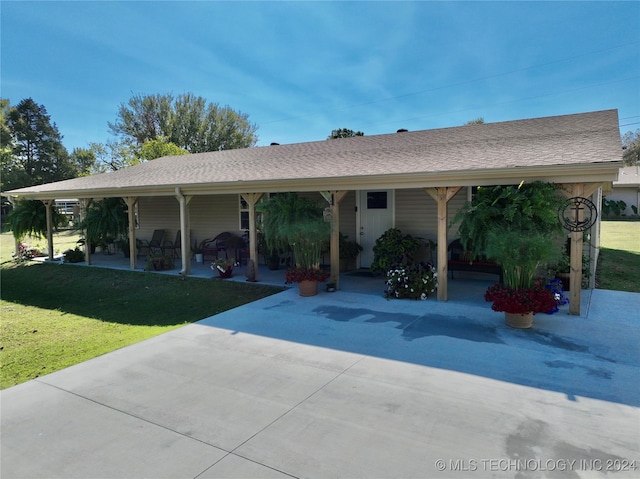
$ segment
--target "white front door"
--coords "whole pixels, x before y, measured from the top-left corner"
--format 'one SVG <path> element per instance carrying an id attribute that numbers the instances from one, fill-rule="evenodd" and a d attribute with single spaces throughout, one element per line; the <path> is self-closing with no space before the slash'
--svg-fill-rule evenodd
<path id="1" fill-rule="evenodd" d="M 373 248 L 376 240 L 387 230 L 394 226 L 394 194 L 393 190 L 364 190 L 360 192 L 358 200 L 359 222 L 359 240 L 363 250 L 359 256 L 360 260 L 360 267 L 365 268 L 370 267 L 374 257 Z"/>

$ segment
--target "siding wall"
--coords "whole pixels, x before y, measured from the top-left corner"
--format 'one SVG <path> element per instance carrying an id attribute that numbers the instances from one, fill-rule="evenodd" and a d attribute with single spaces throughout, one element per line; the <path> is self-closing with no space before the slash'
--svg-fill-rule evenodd
<path id="1" fill-rule="evenodd" d="M 235 194 L 223 195 L 194 196 L 189 205 L 192 240 L 202 241 L 225 231 L 240 233 L 239 228 L 239 196 Z M 434 241 L 437 237 L 437 209 L 435 201 L 422 189 L 395 190 L 395 224 L 402 232 Z M 136 233 L 137 238 L 150 239 L 155 229 L 165 229 L 165 239 L 173 240 L 180 226 L 179 203 L 175 197 L 140 197 L 138 204 L 139 228 Z M 357 216 L 355 211 L 357 191 L 349 191 L 340 204 L 340 231 L 351 239 L 358 240 L 356 228 Z M 463 189 L 448 203 L 448 213 L 450 219 L 467 199 L 467 190 Z M 324 199 L 319 193 L 300 193 L 322 205 L 326 203 Z M 449 228 L 449 238 L 455 237 L 456 227 Z"/>
<path id="2" fill-rule="evenodd" d="M 403 233 L 409 234 L 429 240 L 436 241 L 437 237 L 437 204 L 429 194 L 423 189 L 395 190 L 396 228 L 400 229 Z M 467 198 L 467 189 L 463 188 L 458 193 L 448 204 L 448 217 L 449 221 L 463 205 Z M 448 233 L 449 238 L 455 238 L 458 227 L 454 226 L 449 228 Z"/>
<path id="3" fill-rule="evenodd" d="M 179 204 L 176 198 L 172 197 L 140 197 L 138 201 L 138 225 L 139 227 L 136 231 L 136 238 L 141 239 L 150 240 L 155 229 L 165 229 L 165 239 L 174 240 L 176 232 L 179 228 L 180 221 L 179 212 Z"/>
<path id="4" fill-rule="evenodd" d="M 198 243 L 226 231 L 239 232 L 239 195 L 211 195 L 209 196 L 194 196 L 189 205 L 191 232 L 191 241 L 197 240 Z M 180 226 L 179 204 L 177 198 L 167 197 L 141 197 L 138 203 L 139 228 L 136 232 L 137 237 L 143 239 L 151 239 L 154 229 L 165 229 L 165 238 L 173 241 Z"/>

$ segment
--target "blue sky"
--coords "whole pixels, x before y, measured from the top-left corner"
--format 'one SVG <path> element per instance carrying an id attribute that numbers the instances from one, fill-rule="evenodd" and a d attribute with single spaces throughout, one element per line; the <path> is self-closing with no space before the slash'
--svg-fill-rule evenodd
<path id="1" fill-rule="evenodd" d="M 179 93 L 190 92 L 249 115 L 250 120 L 258 126 L 259 145 L 323 140 L 336 128 L 360 130 L 368 135 L 393 132 L 400 128 L 415 130 L 456 126 L 481 116 L 490 122 L 618 108 L 622 133 L 640 128 L 640 2 L 222 2 L 210 1 L 188 2 L 153 1 L 133 2 L 34 2 L 1 1 L 1 60 L 0 95 L 15 104 L 28 97 L 45 106 L 64 137 L 63 143 L 70 150 L 113 139 L 106 123 L 115 121 L 117 108 L 134 94 Z"/>

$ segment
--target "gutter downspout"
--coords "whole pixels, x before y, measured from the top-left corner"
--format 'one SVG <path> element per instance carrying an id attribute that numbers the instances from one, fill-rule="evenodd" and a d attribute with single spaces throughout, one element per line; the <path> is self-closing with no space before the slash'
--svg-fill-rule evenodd
<path id="1" fill-rule="evenodd" d="M 175 187 L 175 195 L 179 203 L 180 217 L 180 228 L 181 254 L 182 268 L 178 275 L 185 276 L 190 274 L 190 260 L 189 256 L 190 248 L 190 237 L 187 216 L 187 200 L 178 187 Z"/>

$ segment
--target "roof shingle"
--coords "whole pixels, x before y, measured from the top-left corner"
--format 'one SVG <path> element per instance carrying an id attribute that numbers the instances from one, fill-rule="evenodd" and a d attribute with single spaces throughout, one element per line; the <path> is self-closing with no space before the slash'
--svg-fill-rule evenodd
<path id="1" fill-rule="evenodd" d="M 49 193 L 82 196 L 84 192 L 111 194 L 116 190 L 150 189 L 171 191 L 172 186 L 191 186 L 210 187 L 214 192 L 217 186 L 241 182 L 246 191 L 265 182 L 302 182 L 313 179 L 351 178 L 360 180 L 380 175 L 409 175 L 426 176 L 444 172 L 455 173 L 462 177 L 478 171 L 525 167 L 576 166 L 621 161 L 622 153 L 618 125 L 617 109 L 596 112 L 437 129 L 301 143 L 202 153 L 176 157 L 165 157 L 117 171 L 22 189 L 7 193 L 33 196 Z"/>

